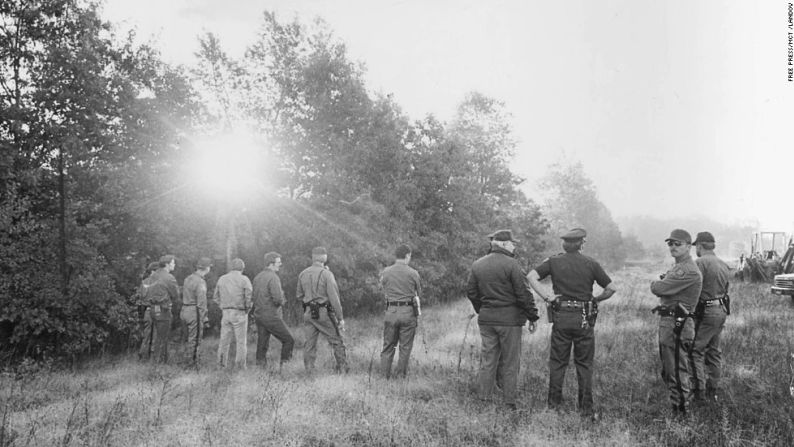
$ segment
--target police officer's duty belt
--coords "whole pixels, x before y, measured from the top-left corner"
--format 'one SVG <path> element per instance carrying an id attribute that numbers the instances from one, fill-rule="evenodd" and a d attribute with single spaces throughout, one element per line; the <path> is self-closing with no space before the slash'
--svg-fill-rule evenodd
<path id="1" fill-rule="evenodd" d="M 412 304 L 412 302 L 397 301 L 392 301 L 394 302 L 387 302 L 387 307 L 398 306 L 411 306 Z"/>
<path id="2" fill-rule="evenodd" d="M 578 309 L 580 310 L 586 307 L 586 302 L 584 301 L 564 300 L 561 300 L 559 303 L 560 309 Z"/>

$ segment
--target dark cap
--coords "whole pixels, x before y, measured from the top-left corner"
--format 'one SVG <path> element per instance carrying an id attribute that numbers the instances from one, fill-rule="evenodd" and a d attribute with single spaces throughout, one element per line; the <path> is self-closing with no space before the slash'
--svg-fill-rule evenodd
<path id="1" fill-rule="evenodd" d="M 670 234 L 669 238 L 665 239 L 665 242 L 672 241 L 678 241 L 691 244 L 692 239 L 690 234 L 686 231 L 682 229 L 674 229 Z"/>
<path id="2" fill-rule="evenodd" d="M 319 246 L 321 247 L 316 247 L 312 249 L 312 255 L 314 256 L 323 255 L 327 255 L 327 250 L 323 247 Z"/>
<path id="3" fill-rule="evenodd" d="M 211 259 L 207 257 L 204 257 L 200 258 L 196 265 L 196 269 L 204 269 L 210 267 L 212 267 L 213 264 Z"/>
<path id="4" fill-rule="evenodd" d="M 145 271 L 150 272 L 158 269 L 159 267 L 160 269 L 160 263 L 158 262 L 150 262 L 147 267 Z"/>
<path id="5" fill-rule="evenodd" d="M 696 237 L 692 244 L 694 245 L 695 244 L 703 242 L 711 243 L 715 243 L 715 239 L 713 235 L 709 232 L 699 232 Z"/>
<path id="6" fill-rule="evenodd" d="M 171 255 L 163 255 L 159 260 L 159 265 L 164 266 L 175 260 L 175 256 Z"/>
<path id="7" fill-rule="evenodd" d="M 494 241 L 511 241 L 518 244 L 519 241 L 513 238 L 512 231 L 510 230 L 498 230 L 493 233 L 488 235 L 489 240 Z"/>
<path id="8" fill-rule="evenodd" d="M 587 234 L 585 230 L 581 228 L 574 228 L 561 236 L 561 239 L 568 240 L 576 240 L 585 238 Z"/>

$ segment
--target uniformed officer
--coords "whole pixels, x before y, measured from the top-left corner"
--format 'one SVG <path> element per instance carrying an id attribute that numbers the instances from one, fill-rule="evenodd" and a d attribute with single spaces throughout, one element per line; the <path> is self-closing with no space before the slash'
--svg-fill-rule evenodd
<path id="1" fill-rule="evenodd" d="M 386 378 L 390 378 L 392 364 L 396 348 L 399 343 L 399 357 L 394 376 L 406 376 L 408 365 L 417 326 L 417 310 L 415 301 L 421 294 L 421 287 L 419 273 L 408 265 L 411 259 L 411 249 L 406 245 L 400 245 L 395 250 L 395 260 L 394 264 L 384 269 L 380 276 L 380 282 L 386 304 L 386 310 L 384 319 L 383 348 L 381 355 L 381 370 Z"/>
<path id="2" fill-rule="evenodd" d="M 160 267 L 159 262 L 151 262 L 147 267 L 144 278 L 136 293 L 136 303 L 143 312 L 141 319 L 141 338 L 142 340 L 138 355 L 139 360 L 149 360 L 153 346 L 154 332 L 154 328 L 151 313 L 151 307 L 147 297 L 148 289 L 155 281 L 154 273 Z"/>
<path id="3" fill-rule="evenodd" d="M 660 280 L 651 282 L 650 291 L 660 298 L 660 306 L 654 309 L 660 316 L 658 338 L 663 377 L 668 387 L 674 415 L 683 416 L 688 415 L 691 398 L 690 376 L 691 371 L 688 353 L 694 338 L 694 322 L 691 317 L 700 296 L 702 277 L 700 271 L 690 255 L 691 235 L 683 229 L 674 229 L 666 240 L 671 255 L 675 260 L 674 266 L 666 273 L 660 276 Z"/>
<path id="4" fill-rule="evenodd" d="M 514 254 L 517 241 L 513 238 L 511 230 L 500 230 L 488 236 L 491 241 L 491 249 L 488 254 L 473 262 L 467 284 L 467 296 L 478 316 L 478 321 L 482 342 L 482 354 L 477 391 L 480 399 L 485 400 L 490 398 L 497 386 L 501 386 L 504 403 L 511 409 L 516 409 L 517 383 L 520 369 L 521 329 L 529 319 L 529 333 L 534 333 L 538 316 L 533 297 L 525 282 L 524 273 Z"/>
<path id="5" fill-rule="evenodd" d="M 269 252 L 264 255 L 265 269 L 254 278 L 253 287 L 254 316 L 258 331 L 256 357 L 256 361 L 259 366 L 265 367 L 270 338 L 271 334 L 281 342 L 280 365 L 291 359 L 294 345 L 294 339 L 283 319 L 284 294 L 278 273 L 282 264 L 281 255 L 275 252 Z"/>
<path id="6" fill-rule="evenodd" d="M 327 260 L 327 250 L 323 247 L 315 247 L 312 251 L 312 265 L 303 270 L 299 275 L 296 294 L 296 298 L 301 301 L 304 311 L 303 317 L 305 338 L 304 351 L 304 363 L 306 370 L 310 372 L 314 370 L 316 355 L 316 345 L 319 334 L 323 334 L 332 347 L 336 362 L 335 371 L 340 372 L 348 372 L 345 346 L 341 335 L 345 328 L 338 287 L 333 273 L 323 265 Z"/>
<path id="7" fill-rule="evenodd" d="M 147 290 L 147 299 L 150 305 L 154 329 L 153 346 L 153 356 L 156 361 L 165 364 L 168 360 L 168 348 L 172 318 L 171 307 L 179 298 L 179 292 L 177 282 L 171 273 L 175 268 L 176 263 L 174 255 L 163 255 L 159 261 L 160 268 L 155 271 L 152 284 Z"/>
<path id="8" fill-rule="evenodd" d="M 597 304 L 611 297 L 616 291 L 615 285 L 597 261 L 580 253 L 586 237 L 586 230 L 579 228 L 575 228 L 561 236 L 564 253 L 552 257 L 545 260 L 528 274 L 527 278 L 532 288 L 549 304 L 548 311 L 552 313 L 553 322 L 550 345 L 548 407 L 555 409 L 561 407 L 564 378 L 569 361 L 572 346 L 578 381 L 578 409 L 583 416 L 597 418 L 593 405 L 592 381 L 595 346 L 594 328 L 597 312 Z M 553 290 L 552 296 L 542 291 L 539 281 L 551 275 Z M 592 296 L 594 283 L 599 285 L 603 290 L 597 297 Z"/>
<path id="9" fill-rule="evenodd" d="M 203 335 L 203 323 L 207 316 L 207 286 L 204 278 L 210 270 L 213 262 L 207 257 L 203 257 L 196 263 L 196 270 L 186 278 L 183 284 L 182 305 L 180 313 L 180 318 L 187 329 L 187 345 L 186 360 L 191 364 L 195 365 L 198 360 L 198 351 Z"/>
<path id="10" fill-rule="evenodd" d="M 703 284 L 695 314 L 695 337 L 691 352 L 694 377 L 693 384 L 695 400 L 703 400 L 716 401 L 722 366 L 722 353 L 720 345 L 720 338 L 730 307 L 730 303 L 728 295 L 729 266 L 714 254 L 715 244 L 714 236 L 708 232 L 700 232 L 693 243 L 698 257 L 695 262 L 703 277 Z"/>

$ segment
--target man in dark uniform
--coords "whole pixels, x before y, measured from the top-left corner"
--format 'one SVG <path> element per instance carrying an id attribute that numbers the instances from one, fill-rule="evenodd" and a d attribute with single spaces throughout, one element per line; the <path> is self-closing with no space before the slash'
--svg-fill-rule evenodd
<path id="1" fill-rule="evenodd" d="M 139 360 L 150 360 L 154 336 L 154 328 L 151 313 L 151 307 L 148 300 L 148 289 L 155 281 L 154 273 L 160 267 L 159 262 L 151 262 L 147 267 L 144 278 L 136 293 L 136 304 L 143 309 L 143 313 L 141 323 L 141 335 L 142 340 L 138 355 Z"/>
<path id="2" fill-rule="evenodd" d="M 722 365 L 722 353 L 720 345 L 720 338 L 730 307 L 728 288 L 730 274 L 728 265 L 714 254 L 715 242 L 714 236 L 708 232 L 700 232 L 693 243 L 696 247 L 696 253 L 698 257 L 695 262 L 703 277 L 703 284 L 695 314 L 695 337 L 691 352 L 694 376 L 693 384 L 695 400 L 703 400 L 716 401 Z"/>
<path id="3" fill-rule="evenodd" d="M 660 315 L 658 338 L 663 377 L 668 387 L 674 415 L 679 416 L 688 416 L 691 397 L 690 377 L 691 371 L 688 354 L 694 338 L 694 321 L 690 317 L 698 301 L 702 285 L 702 274 L 690 255 L 691 237 L 687 231 L 680 229 L 674 229 L 666 240 L 671 255 L 675 260 L 674 266 L 657 281 L 652 282 L 650 288 L 652 293 L 660 298 L 660 305 L 653 310 Z"/>
<path id="4" fill-rule="evenodd" d="M 198 360 L 198 351 L 203 335 L 203 323 L 207 315 L 207 286 L 204 278 L 211 268 L 212 263 L 209 258 L 203 257 L 197 262 L 195 271 L 185 279 L 183 286 L 182 307 L 180 311 L 180 318 L 183 322 L 187 330 L 187 345 L 186 360 L 192 365 L 196 365 Z"/>
<path id="5" fill-rule="evenodd" d="M 168 362 L 168 345 L 170 338 L 170 331 L 172 319 L 171 307 L 174 302 L 179 299 L 178 283 L 171 273 L 175 268 L 175 257 L 171 255 L 163 255 L 159 261 L 160 268 L 154 273 L 153 284 L 148 288 L 147 299 L 150 305 L 154 329 L 153 346 L 153 357 L 157 362 L 164 363 Z"/>
<path id="6" fill-rule="evenodd" d="M 404 377 L 407 373 L 408 364 L 417 326 L 417 312 L 414 301 L 419 299 L 421 288 L 419 273 L 408 265 L 411 259 L 411 249 L 406 245 L 399 245 L 395 251 L 395 260 L 394 264 L 384 269 L 380 276 L 380 283 L 383 290 L 386 304 L 386 310 L 384 320 L 383 349 L 381 355 L 381 370 L 386 378 L 391 378 L 391 368 L 396 348 L 399 343 L 399 358 L 395 375 Z"/>
<path id="7" fill-rule="evenodd" d="M 335 369 L 339 372 L 348 372 L 345 347 L 341 334 L 344 330 L 344 321 L 337 283 L 333 274 L 324 264 L 327 260 L 327 250 L 322 247 L 315 247 L 312 251 L 312 265 L 304 270 L 299 274 L 296 294 L 296 298 L 301 301 L 304 309 L 303 321 L 305 334 L 304 354 L 304 364 L 307 371 L 313 372 L 316 358 L 316 345 L 319 334 L 323 334 L 332 347 L 336 363 Z"/>
<path id="8" fill-rule="evenodd" d="M 275 252 L 269 252 L 264 255 L 265 269 L 255 277 L 253 284 L 253 293 L 254 315 L 258 332 L 256 356 L 256 361 L 259 366 L 265 367 L 268 348 L 271 334 L 281 342 L 280 365 L 291 359 L 294 345 L 294 339 L 283 319 L 284 294 L 278 273 L 282 264 L 281 255 Z"/>
<path id="9" fill-rule="evenodd" d="M 478 379 L 478 397 L 483 400 L 489 399 L 494 392 L 497 386 L 501 386 L 504 403 L 511 409 L 516 409 L 516 399 L 518 378 L 520 369 L 521 329 L 529 319 L 529 333 L 534 333 L 538 316 L 533 297 L 526 284 L 522 268 L 514 256 L 517 241 L 513 239 L 511 230 L 500 230 L 488 236 L 491 241 L 491 251 L 473 263 L 467 284 L 467 296 L 478 316 L 478 321 L 482 342 L 481 366 Z"/>
<path id="10" fill-rule="evenodd" d="M 549 379 L 548 406 L 555 409 L 561 407 L 564 378 L 569 361 L 572 345 L 578 381 L 578 409 L 583 416 L 596 418 L 593 406 L 592 382 L 595 347 L 594 327 L 598 303 L 609 298 L 615 293 L 616 289 L 612 281 L 597 261 L 580 253 L 586 237 L 586 231 L 580 228 L 576 228 L 561 236 L 565 253 L 546 259 L 527 275 L 528 282 L 536 292 L 548 303 L 553 322 L 549 358 Z M 541 291 L 540 280 L 551 276 L 554 296 L 549 297 Z M 598 296 L 594 297 L 592 292 L 594 283 L 598 284 L 603 290 Z"/>

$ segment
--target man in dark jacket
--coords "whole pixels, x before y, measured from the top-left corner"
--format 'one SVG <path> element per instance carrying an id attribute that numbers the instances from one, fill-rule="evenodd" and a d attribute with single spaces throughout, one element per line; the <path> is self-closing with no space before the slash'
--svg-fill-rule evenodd
<path id="1" fill-rule="evenodd" d="M 281 343 L 280 365 L 291 359 L 294 345 L 294 339 L 283 319 L 282 307 L 284 303 L 284 294 L 278 273 L 282 264 L 281 255 L 275 252 L 268 252 L 264 257 L 265 269 L 256 276 L 253 283 L 253 292 L 254 316 L 258 332 L 256 356 L 256 361 L 259 366 L 265 367 L 268 348 L 271 334 L 277 338 Z"/>
<path id="2" fill-rule="evenodd" d="M 522 268 L 514 256 L 516 243 L 510 230 L 500 230 L 488 236 L 491 240 L 491 252 L 474 262 L 468 279 L 467 294 L 477 315 L 482 341 L 482 362 L 478 380 L 478 396 L 485 401 L 495 392 L 495 386 L 501 387 L 505 404 L 512 409 L 516 408 L 517 383 L 520 367 L 521 329 L 529 319 L 529 333 L 534 333 L 538 316 L 533 297 L 527 286 Z"/>
<path id="3" fill-rule="evenodd" d="M 160 268 L 153 275 L 153 282 L 147 292 L 147 300 L 150 306 L 154 329 L 153 346 L 153 356 L 156 362 L 164 363 L 168 362 L 168 347 L 172 317 L 171 309 L 174 302 L 179 299 L 179 291 L 176 279 L 171 273 L 175 268 L 175 257 L 171 255 L 163 255 L 159 261 Z"/>

